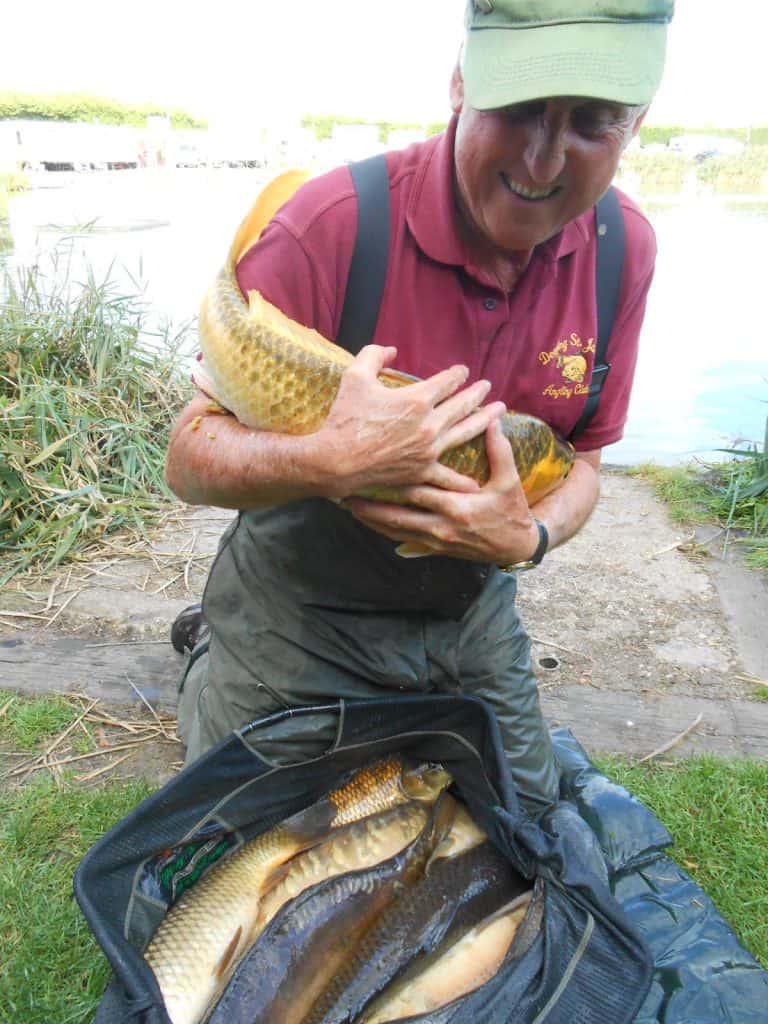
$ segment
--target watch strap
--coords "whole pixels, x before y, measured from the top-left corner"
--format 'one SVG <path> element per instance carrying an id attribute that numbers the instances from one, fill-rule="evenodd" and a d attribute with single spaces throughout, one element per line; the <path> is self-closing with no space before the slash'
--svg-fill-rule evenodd
<path id="1" fill-rule="evenodd" d="M 535 565 L 539 565 L 548 549 L 549 541 L 549 535 L 546 527 L 540 520 L 535 520 L 539 533 L 539 542 L 536 549 L 531 557 L 530 561 Z"/>
<path id="2" fill-rule="evenodd" d="M 539 541 L 535 550 L 529 559 L 516 563 L 498 567 L 504 572 L 513 572 L 530 569 L 539 565 L 547 551 L 549 543 L 549 535 L 546 527 L 540 520 L 534 520 L 538 529 L 539 535 Z"/>

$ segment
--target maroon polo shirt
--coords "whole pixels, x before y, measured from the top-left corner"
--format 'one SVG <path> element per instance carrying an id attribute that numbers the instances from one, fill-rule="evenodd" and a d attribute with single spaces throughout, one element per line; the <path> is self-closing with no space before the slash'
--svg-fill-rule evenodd
<path id="1" fill-rule="evenodd" d="M 503 290 L 472 264 L 458 228 L 453 179 L 454 119 L 445 134 L 386 156 L 390 183 L 391 230 L 387 277 L 374 342 L 397 347 L 396 368 L 423 378 L 458 362 L 469 366 L 470 381 L 487 377 L 493 386 L 488 400 L 501 399 L 509 408 L 539 416 L 566 437 L 580 417 L 590 380 L 596 338 L 595 241 L 594 215 L 591 210 L 534 250 L 529 265 L 510 293 Z M 332 340 L 337 336 L 356 231 L 356 198 L 348 168 L 342 167 L 308 182 L 277 214 L 258 242 L 239 263 L 237 274 L 242 291 L 257 290 L 286 314 Z M 626 418 L 647 294 L 653 274 L 656 246 L 652 228 L 635 204 L 619 193 L 626 227 L 626 254 L 616 319 L 607 355 L 611 367 L 597 413 L 575 445 L 581 451 L 597 449 L 621 439 Z"/>

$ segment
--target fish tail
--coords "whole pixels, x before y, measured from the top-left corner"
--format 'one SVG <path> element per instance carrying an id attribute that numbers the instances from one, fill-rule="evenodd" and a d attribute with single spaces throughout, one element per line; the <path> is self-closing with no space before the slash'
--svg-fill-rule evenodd
<path id="1" fill-rule="evenodd" d="M 436 554 L 435 550 L 427 545 L 418 543 L 401 543 L 395 550 L 397 555 L 404 558 L 414 558 L 430 556 Z"/>
<path id="2" fill-rule="evenodd" d="M 260 193 L 249 212 L 240 225 L 231 246 L 229 256 L 230 265 L 234 267 L 257 241 L 263 230 L 277 212 L 311 176 L 307 170 L 293 169 L 279 175 L 268 183 Z"/>

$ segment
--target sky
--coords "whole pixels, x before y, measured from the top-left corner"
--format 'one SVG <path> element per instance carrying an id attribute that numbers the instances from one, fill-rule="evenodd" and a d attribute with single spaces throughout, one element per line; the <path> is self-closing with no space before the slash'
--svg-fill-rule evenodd
<path id="1" fill-rule="evenodd" d="M 186 109 L 216 125 L 253 120 L 263 125 L 311 113 L 411 122 L 448 120 L 448 82 L 461 40 L 464 0 L 256 0 L 199 4 L 192 0 L 136 0 L 131 4 L 108 4 L 101 0 L 37 0 L 29 4 L 13 3 L 3 15 L 0 48 L 0 89 L 36 93 L 81 91 L 132 102 L 149 102 Z M 666 76 L 645 123 L 735 126 L 768 123 L 768 89 L 765 76 L 768 0 L 677 0 L 675 18 L 670 30 Z"/>

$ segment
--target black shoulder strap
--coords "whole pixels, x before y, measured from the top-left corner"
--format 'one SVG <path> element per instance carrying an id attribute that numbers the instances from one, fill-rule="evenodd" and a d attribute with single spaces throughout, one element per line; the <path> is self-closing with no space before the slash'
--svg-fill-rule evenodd
<path id="1" fill-rule="evenodd" d="M 390 225 L 389 202 L 389 180 L 384 155 L 378 155 L 349 165 L 358 200 L 358 217 L 356 237 L 336 343 L 354 354 L 373 340 L 386 279 L 388 258 Z"/>
<path id="2" fill-rule="evenodd" d="M 625 244 L 625 231 L 623 217 L 615 189 L 611 187 L 595 206 L 596 236 L 596 287 L 597 309 L 597 338 L 592 377 L 589 387 L 587 400 L 581 415 L 568 438 L 572 441 L 582 433 L 597 410 L 601 391 L 611 366 L 606 361 L 607 349 L 615 318 L 621 282 Z"/>

